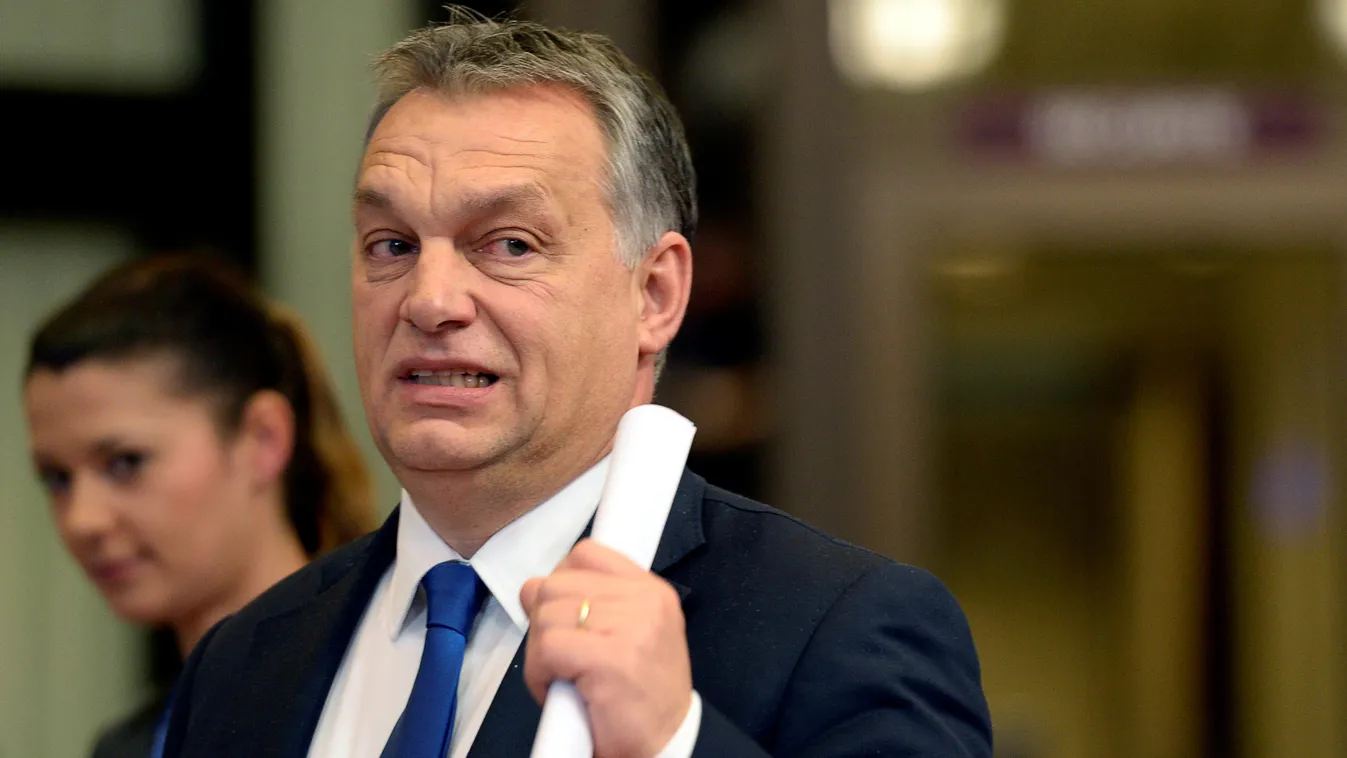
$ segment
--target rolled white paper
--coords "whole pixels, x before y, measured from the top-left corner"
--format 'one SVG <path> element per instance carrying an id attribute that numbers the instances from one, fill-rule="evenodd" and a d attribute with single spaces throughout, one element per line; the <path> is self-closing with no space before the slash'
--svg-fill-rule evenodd
<path id="1" fill-rule="evenodd" d="M 648 569 L 652 563 L 686 463 L 695 430 L 693 423 L 668 407 L 649 404 L 630 409 L 619 422 L 610 466 L 594 519 L 592 539 L 621 553 L 636 564 Z"/>
<path id="2" fill-rule="evenodd" d="M 651 565 L 667 520 L 695 432 L 695 426 L 686 418 L 666 407 L 650 404 L 635 407 L 626 412 L 618 425 L 608 473 L 596 512 L 591 535 L 598 542 L 621 553 L 638 565 L 648 569 Z M 584 702 L 570 682 L 555 681 L 549 687 L 530 758 L 593 758 L 593 746 Z"/>

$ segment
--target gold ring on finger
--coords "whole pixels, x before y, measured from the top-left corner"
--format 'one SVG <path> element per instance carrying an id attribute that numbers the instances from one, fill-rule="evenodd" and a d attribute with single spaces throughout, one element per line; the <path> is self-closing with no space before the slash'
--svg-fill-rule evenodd
<path id="1" fill-rule="evenodd" d="M 590 601 L 586 598 L 581 603 L 577 621 L 577 627 L 581 630 L 585 630 L 590 612 Z"/>

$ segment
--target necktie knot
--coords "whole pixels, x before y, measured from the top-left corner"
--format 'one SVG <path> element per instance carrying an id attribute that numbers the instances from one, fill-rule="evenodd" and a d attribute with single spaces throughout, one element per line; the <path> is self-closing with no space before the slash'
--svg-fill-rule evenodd
<path id="1" fill-rule="evenodd" d="M 424 590 L 427 603 L 427 628 L 437 627 L 450 629 L 466 637 L 473 621 L 486 595 L 485 587 L 469 564 L 457 561 L 447 561 L 432 567 L 423 578 L 421 583 Z"/>

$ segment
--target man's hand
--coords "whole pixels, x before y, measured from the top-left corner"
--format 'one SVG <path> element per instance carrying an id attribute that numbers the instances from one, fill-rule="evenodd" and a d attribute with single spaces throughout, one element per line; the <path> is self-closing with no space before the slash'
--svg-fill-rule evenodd
<path id="1" fill-rule="evenodd" d="M 684 620 L 678 595 L 668 583 L 614 551 L 588 539 L 580 542 L 547 579 L 531 579 L 522 587 L 521 602 L 530 619 L 524 671 L 525 680 L 534 698 L 543 703 L 547 687 L 556 679 L 572 681 L 588 707 L 596 758 L 652 758 L 672 739 L 691 707 L 692 689 Z M 589 608 L 583 629 L 579 623 L 585 601 Z"/>

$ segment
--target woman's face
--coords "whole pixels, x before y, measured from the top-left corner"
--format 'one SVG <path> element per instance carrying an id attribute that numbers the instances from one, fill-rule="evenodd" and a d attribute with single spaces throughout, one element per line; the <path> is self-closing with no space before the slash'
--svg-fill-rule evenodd
<path id="1" fill-rule="evenodd" d="M 25 404 L 34 463 L 48 494 L 61 540 L 120 617 L 143 624 L 173 624 L 225 601 L 233 590 L 231 578 L 243 575 L 249 558 L 250 530 L 259 519 L 251 518 L 247 457 L 238 453 L 237 444 L 222 439 L 209 400 L 173 393 L 176 366 L 168 357 L 113 360 L 89 359 L 58 373 L 44 369 L 34 372 L 25 386 Z"/>

